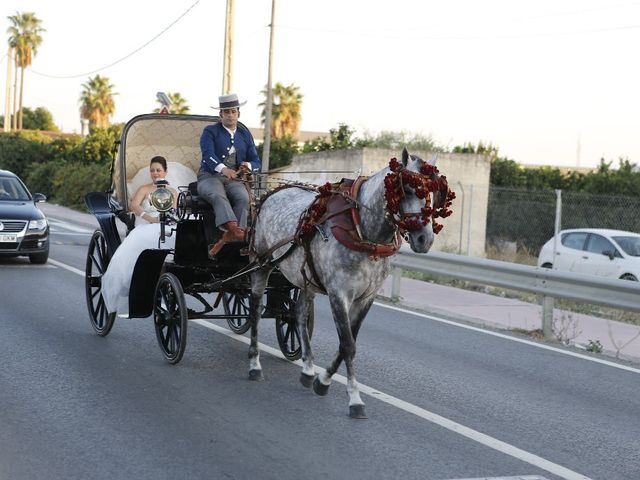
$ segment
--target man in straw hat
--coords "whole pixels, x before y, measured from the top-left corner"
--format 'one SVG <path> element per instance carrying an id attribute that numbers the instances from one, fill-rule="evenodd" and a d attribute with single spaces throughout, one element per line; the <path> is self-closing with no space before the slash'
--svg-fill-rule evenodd
<path id="1" fill-rule="evenodd" d="M 209 256 L 213 258 L 228 241 L 244 241 L 249 205 L 249 196 L 244 184 L 236 179 L 240 171 L 259 171 L 261 166 L 253 138 L 249 130 L 244 125 L 237 123 L 240 115 L 239 107 L 247 102 L 240 103 L 237 94 L 219 95 L 219 107 L 212 107 L 220 110 L 220 121 L 204 128 L 200 141 L 202 157 L 198 178 L 198 195 L 212 205 L 215 214 L 216 226 L 224 231 L 223 237 L 210 248 Z"/>

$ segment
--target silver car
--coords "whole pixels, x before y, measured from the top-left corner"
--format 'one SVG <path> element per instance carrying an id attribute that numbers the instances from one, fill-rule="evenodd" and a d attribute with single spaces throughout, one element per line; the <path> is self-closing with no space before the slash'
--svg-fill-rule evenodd
<path id="1" fill-rule="evenodd" d="M 626 231 L 606 229 L 571 229 L 560 231 L 554 256 L 554 237 L 547 241 L 542 248 L 538 258 L 538 266 L 599 276 L 637 281 L 640 277 L 640 234 Z"/>

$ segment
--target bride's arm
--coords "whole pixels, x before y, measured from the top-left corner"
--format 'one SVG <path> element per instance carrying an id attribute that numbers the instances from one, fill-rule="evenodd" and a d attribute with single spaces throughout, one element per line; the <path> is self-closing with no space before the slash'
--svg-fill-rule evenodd
<path id="1" fill-rule="evenodd" d="M 173 194 L 173 207 L 174 209 L 177 208 L 178 192 L 174 187 L 168 186 L 170 187 L 168 187 Z"/>
<path id="2" fill-rule="evenodd" d="M 130 210 L 134 212 L 136 216 L 138 216 L 143 219 L 150 223 L 155 220 L 152 216 L 145 213 L 141 205 L 144 199 L 148 194 L 150 187 L 149 185 L 142 185 L 136 192 L 133 198 L 130 202 Z"/>

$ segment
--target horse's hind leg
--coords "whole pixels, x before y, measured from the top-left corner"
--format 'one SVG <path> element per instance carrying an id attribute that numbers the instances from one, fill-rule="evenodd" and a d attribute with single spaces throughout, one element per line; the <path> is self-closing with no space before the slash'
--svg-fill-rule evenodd
<path id="1" fill-rule="evenodd" d="M 303 367 L 300 378 L 300 382 L 307 388 L 311 387 L 315 377 L 315 370 L 310 342 L 310 336 L 308 326 L 313 320 L 314 310 L 314 294 L 308 291 L 302 290 L 299 295 L 296 307 L 296 320 L 300 339 Z"/>
<path id="2" fill-rule="evenodd" d="M 249 351 L 248 355 L 249 359 L 249 380 L 260 381 L 264 380 L 262 369 L 260 362 L 260 354 L 258 344 L 258 326 L 262 312 L 262 301 L 270 273 L 272 269 L 265 268 L 252 273 L 251 280 L 252 285 L 251 289 L 249 318 L 251 326 L 251 335 Z"/>

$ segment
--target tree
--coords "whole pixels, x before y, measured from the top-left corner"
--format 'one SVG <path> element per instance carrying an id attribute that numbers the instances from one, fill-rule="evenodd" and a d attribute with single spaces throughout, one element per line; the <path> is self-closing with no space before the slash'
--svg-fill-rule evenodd
<path id="1" fill-rule="evenodd" d="M 114 96 L 118 94 L 113 92 L 114 86 L 109 83 L 109 78 L 100 76 L 98 73 L 95 77 L 91 78 L 83 84 L 83 88 L 80 98 L 81 105 L 80 110 L 81 118 L 89 120 L 90 128 L 98 127 L 99 128 L 105 128 L 109 126 L 109 118 L 115 111 L 115 107 Z"/>
<path id="2" fill-rule="evenodd" d="M 282 139 L 288 136 L 297 138 L 300 130 L 301 114 L 301 107 L 303 95 L 300 93 L 299 88 L 293 84 L 286 86 L 278 82 L 273 89 L 272 121 L 271 126 L 271 136 L 275 139 Z M 265 96 L 265 101 L 258 105 L 263 108 L 261 115 L 261 120 L 263 125 L 265 124 L 266 114 L 266 105 L 267 91 L 266 89 L 261 92 Z"/>
<path id="3" fill-rule="evenodd" d="M 356 148 L 369 145 L 359 143 L 360 141 L 354 137 L 355 130 L 346 124 L 339 123 L 337 128 L 330 129 L 330 135 L 329 142 L 320 137 L 305 142 L 301 152 L 306 153 L 330 150 L 336 150 Z"/>
<path id="4" fill-rule="evenodd" d="M 20 112 L 22 116 L 24 112 L 24 123 L 23 128 L 27 130 L 34 130 L 57 131 L 59 130 L 55 124 L 51 113 L 45 107 L 37 107 L 34 111 L 28 107 L 24 107 Z"/>
<path id="5" fill-rule="evenodd" d="M 291 164 L 293 158 L 299 151 L 297 142 L 292 136 L 287 136 L 282 138 L 273 140 L 270 145 L 269 166 L 270 169 L 276 169 Z M 264 144 L 257 145 L 258 156 L 262 158 Z"/>
<path id="6" fill-rule="evenodd" d="M 171 100 L 171 104 L 168 108 L 169 113 L 174 114 L 187 114 L 190 112 L 190 108 L 185 97 L 184 99 L 178 91 L 174 93 L 168 92 L 167 95 L 170 100 Z M 162 106 L 153 110 L 155 113 L 159 113 L 163 105 L 158 99 L 156 101 Z"/>
<path id="7" fill-rule="evenodd" d="M 18 110 L 19 114 L 17 122 L 14 122 L 18 129 L 22 129 L 23 119 L 23 114 L 22 107 L 23 103 L 24 81 L 24 71 L 32 62 L 42 41 L 41 33 L 45 31 L 41 26 L 41 20 L 38 19 L 33 12 L 21 13 L 16 12 L 16 14 L 7 18 L 12 22 L 7 31 L 9 35 L 9 46 L 15 50 L 15 79 L 14 86 L 17 82 L 18 68 L 20 69 L 20 79 L 19 102 Z M 15 99 L 14 101 L 14 111 L 15 109 Z"/>
<path id="8" fill-rule="evenodd" d="M 411 133 L 403 131 L 398 132 L 392 131 L 382 131 L 375 136 L 365 132 L 363 139 L 357 139 L 355 143 L 355 147 L 362 147 L 383 148 L 395 150 L 400 150 L 405 147 L 410 151 L 416 151 L 418 150 L 432 152 L 442 152 L 443 148 L 438 146 L 431 136 L 418 133 Z"/>

